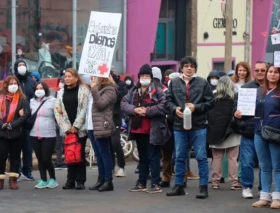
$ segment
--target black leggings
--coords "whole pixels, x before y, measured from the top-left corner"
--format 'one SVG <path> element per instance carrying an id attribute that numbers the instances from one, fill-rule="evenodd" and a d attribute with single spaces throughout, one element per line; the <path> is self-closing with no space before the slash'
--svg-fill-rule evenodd
<path id="1" fill-rule="evenodd" d="M 31 143 L 35 152 L 36 156 L 38 160 L 38 164 L 41 178 L 43 181 L 47 181 L 47 170 L 49 174 L 49 175 L 51 179 L 55 179 L 55 173 L 52 161 L 52 154 L 53 154 L 56 142 L 56 138 L 42 138 L 38 139 L 38 137 L 31 137 Z"/>
<path id="2" fill-rule="evenodd" d="M 17 139 L 9 140 L 11 139 L 0 138 L 0 175 L 4 175 L 5 174 L 6 162 L 9 155 L 10 161 L 10 172 L 13 173 L 18 173 L 18 169 L 20 165 L 20 156 L 22 148 L 22 139 Z"/>

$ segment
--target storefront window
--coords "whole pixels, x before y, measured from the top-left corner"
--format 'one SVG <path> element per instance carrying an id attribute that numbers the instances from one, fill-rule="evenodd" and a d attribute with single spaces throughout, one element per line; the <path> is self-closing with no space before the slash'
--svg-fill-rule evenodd
<path id="1" fill-rule="evenodd" d="M 269 35 L 273 34 L 274 29 L 276 34 L 280 32 L 280 0 L 274 0 L 274 2 L 272 12 L 270 27 L 268 33 Z M 279 51 L 280 47 L 280 44 L 272 44 L 271 36 L 267 36 L 268 41 L 267 42 L 266 54 L 265 59 L 268 62 L 273 63 L 273 54 L 275 51 Z"/>
<path id="2" fill-rule="evenodd" d="M 38 71 L 43 78 L 54 78 L 59 76 L 62 70 L 73 66 L 72 49 L 72 36 L 73 27 L 72 23 L 73 11 L 73 5 L 72 0 L 23 0 L 17 1 L 16 22 L 16 40 L 17 58 L 21 57 L 26 61 L 27 67 L 30 72 L 34 71 Z M 0 79 L 2 80 L 6 75 L 10 73 L 12 65 L 11 60 L 11 0 L 5 0 L 5 2 L 1 1 L 0 6 Z M 77 64 L 77 68 L 86 33 L 90 12 L 94 10 L 98 10 L 98 1 L 90 0 L 77 0 L 78 7 L 77 14 Z"/>

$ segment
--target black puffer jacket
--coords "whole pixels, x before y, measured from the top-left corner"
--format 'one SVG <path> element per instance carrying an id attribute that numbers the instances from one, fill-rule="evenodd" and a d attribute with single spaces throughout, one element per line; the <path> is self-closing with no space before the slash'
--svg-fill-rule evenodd
<path id="1" fill-rule="evenodd" d="M 242 118 L 240 119 L 234 118 L 233 128 L 235 132 L 243 136 L 248 138 L 253 139 L 254 137 L 255 121 L 254 116 L 242 116 Z M 257 88 L 260 86 L 259 83 L 255 80 L 254 80 L 242 85 L 241 89 L 242 88 Z M 235 100 L 233 110 L 233 114 L 237 109 L 238 95 L 237 93 Z"/>
<path id="2" fill-rule="evenodd" d="M 227 98 L 219 99 L 215 101 L 214 107 L 213 109 L 209 111 L 208 116 L 209 114 L 208 121 L 207 142 L 209 144 L 213 145 L 222 143 L 232 132 L 231 125 L 233 116 L 232 112 L 234 104 L 234 100 L 229 98 Z"/>
<path id="3" fill-rule="evenodd" d="M 13 121 L 11 123 L 12 130 L 11 131 L 6 129 L 4 130 L 3 131 L 0 127 L 0 140 L 1 138 L 12 139 L 17 139 L 21 137 L 23 133 L 24 129 L 23 127 L 26 119 L 29 117 L 30 117 L 30 109 L 29 104 L 26 98 L 23 98 L 19 100 L 19 101 Z M 7 103 L 7 111 L 8 113 L 10 107 L 10 103 L 8 100 Z M 19 112 L 22 108 L 24 112 L 24 115 L 22 116 L 19 115 Z M 0 120 L 0 126 L 2 127 L 3 124 L 6 123 L 4 120 Z"/>
<path id="4" fill-rule="evenodd" d="M 126 84 L 122 81 L 118 79 L 117 81 L 116 79 L 116 85 L 118 86 L 117 93 L 117 101 L 114 108 L 113 113 L 113 119 L 116 127 L 118 126 L 120 127 L 122 123 L 121 119 L 122 119 L 121 105 L 121 101 L 123 97 L 127 94 L 127 88 Z"/>
<path id="5" fill-rule="evenodd" d="M 207 128 L 207 112 L 213 108 L 214 104 L 214 97 L 210 86 L 206 80 L 200 77 L 195 77 L 190 81 L 189 100 L 190 103 L 194 104 L 196 110 L 192 114 L 192 130 L 198 129 Z M 185 108 L 186 98 L 186 84 L 184 80 L 178 77 L 179 78 L 172 79 L 169 86 L 167 96 L 167 101 L 170 108 L 172 112 L 175 116 L 173 125 L 175 130 L 179 131 L 184 130 L 183 125 L 183 119 L 176 116 L 176 107 L 182 107 L 182 113 Z"/>
<path id="6" fill-rule="evenodd" d="M 14 67 L 15 75 L 18 79 L 20 81 L 20 85 L 23 91 L 23 92 L 26 96 L 29 102 L 33 97 L 34 95 L 35 86 L 36 82 L 30 77 L 29 78 L 29 74 L 27 71 L 25 75 L 20 75 L 18 72 L 18 64 L 21 62 L 25 63 L 26 66 L 25 60 L 19 59 L 15 62 Z"/>

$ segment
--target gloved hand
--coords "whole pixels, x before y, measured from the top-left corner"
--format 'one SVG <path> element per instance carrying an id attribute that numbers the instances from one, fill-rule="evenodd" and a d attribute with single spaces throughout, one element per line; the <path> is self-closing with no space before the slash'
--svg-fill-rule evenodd
<path id="1" fill-rule="evenodd" d="M 7 126 L 7 129 L 11 131 L 12 129 L 10 122 Z"/>
<path id="2" fill-rule="evenodd" d="M 6 129 L 8 124 L 6 123 L 4 123 L 1 128 L 3 130 L 5 130 Z"/>

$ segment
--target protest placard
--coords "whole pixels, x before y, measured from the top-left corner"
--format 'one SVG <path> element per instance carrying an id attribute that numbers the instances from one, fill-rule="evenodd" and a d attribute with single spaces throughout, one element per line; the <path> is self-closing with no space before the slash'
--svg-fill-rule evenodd
<path id="1" fill-rule="evenodd" d="M 280 67 L 280 51 L 275 51 L 274 54 L 274 66 L 276 67 Z"/>
<path id="2" fill-rule="evenodd" d="M 238 101 L 237 110 L 240 110 L 242 114 L 242 116 L 254 116 L 255 114 L 256 103 L 257 89 L 253 88 L 240 88 L 238 91 Z"/>
<path id="3" fill-rule="evenodd" d="M 121 19 L 121 14 L 115 13 L 108 13 L 98 12 L 92 11 L 90 17 L 87 33 L 83 48 L 79 69 L 79 74 L 89 74 L 93 76 L 104 77 L 108 77 L 109 75 L 115 48 L 117 42 L 117 38 Z"/>

